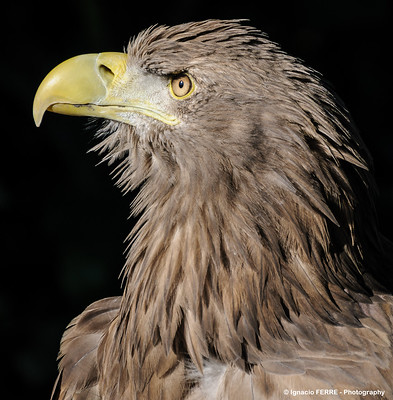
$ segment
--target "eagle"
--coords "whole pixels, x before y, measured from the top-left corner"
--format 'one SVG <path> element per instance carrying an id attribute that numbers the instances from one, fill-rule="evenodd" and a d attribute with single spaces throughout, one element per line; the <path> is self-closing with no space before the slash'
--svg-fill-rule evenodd
<path id="1" fill-rule="evenodd" d="M 46 110 L 62 114 L 100 118 L 94 147 L 113 168 L 117 184 L 126 193 L 140 187 L 131 205 L 132 215 L 140 215 L 128 238 L 129 243 L 123 273 L 123 295 L 95 301 L 70 323 L 61 339 L 58 376 L 51 399 L 66 400 L 223 400 L 346 399 L 393 399 L 393 303 L 392 244 L 378 231 L 371 158 L 347 109 L 321 75 L 268 39 L 265 34 L 241 20 L 208 20 L 171 26 L 152 26 L 131 39 L 125 51 L 78 55 L 58 65 L 43 80 L 36 93 L 32 111 L 38 127 Z"/>

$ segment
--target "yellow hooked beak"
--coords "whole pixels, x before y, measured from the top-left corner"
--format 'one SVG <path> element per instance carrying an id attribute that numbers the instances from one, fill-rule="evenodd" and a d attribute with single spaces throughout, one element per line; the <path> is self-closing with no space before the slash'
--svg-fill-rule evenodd
<path id="1" fill-rule="evenodd" d="M 180 121 L 174 116 L 168 114 L 160 109 L 160 101 L 155 101 L 149 92 L 141 89 L 141 85 L 133 85 L 134 77 L 127 70 L 127 55 L 123 53 L 106 52 L 97 54 L 87 54 L 74 57 L 58 65 L 45 77 L 38 89 L 33 103 L 33 115 L 35 123 L 39 127 L 46 110 L 61 114 L 83 116 L 101 117 L 126 123 L 130 123 L 130 115 L 137 113 L 149 116 L 170 125 L 177 125 Z"/>

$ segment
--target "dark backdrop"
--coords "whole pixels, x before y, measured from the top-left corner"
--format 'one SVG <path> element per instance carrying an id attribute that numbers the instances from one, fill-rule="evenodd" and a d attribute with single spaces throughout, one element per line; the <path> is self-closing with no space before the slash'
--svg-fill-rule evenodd
<path id="1" fill-rule="evenodd" d="M 118 189 L 113 187 L 107 165 L 94 166 L 99 162 L 99 156 L 87 152 L 93 143 L 91 130 L 86 127 L 86 119 L 46 114 L 41 128 L 34 127 L 31 110 L 34 94 L 40 82 L 49 70 L 63 60 L 81 53 L 108 51 L 121 51 L 131 37 L 152 24 L 172 24 L 208 18 L 248 18 L 251 24 L 268 33 L 272 40 L 280 43 L 284 50 L 303 59 L 307 64 L 320 71 L 332 83 L 351 111 L 366 143 L 374 157 L 376 178 L 380 191 L 378 208 L 383 232 L 392 239 L 393 211 L 393 139 L 391 125 L 391 41 L 389 0 L 336 0 L 258 1 L 221 4 L 197 2 L 143 2 L 112 0 L 71 0 L 52 4 L 10 2 L 2 11 L 2 44 L 0 69 L 2 86 L 0 206 L 2 235 L 1 244 L 1 281 L 0 303 L 3 394 L 11 387 L 13 399 L 49 399 L 52 385 L 56 375 L 56 358 L 60 337 L 67 323 L 95 299 L 120 293 L 120 282 L 117 278 L 123 264 L 126 246 L 123 242 L 133 223 L 128 217 L 131 194 L 123 197 Z"/>

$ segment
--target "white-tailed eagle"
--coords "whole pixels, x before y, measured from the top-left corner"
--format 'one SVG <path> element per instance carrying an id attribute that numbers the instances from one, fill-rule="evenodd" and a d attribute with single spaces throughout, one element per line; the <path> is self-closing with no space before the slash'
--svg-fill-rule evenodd
<path id="1" fill-rule="evenodd" d="M 96 148 L 109 163 L 117 162 L 116 179 L 125 192 L 142 187 L 131 208 L 140 218 L 129 237 L 130 245 L 124 269 L 124 295 L 96 301 L 70 323 L 61 342 L 59 374 L 52 398 L 62 400 L 140 400 L 287 399 L 296 394 L 298 399 L 393 399 L 392 314 L 392 247 L 378 230 L 374 209 L 374 182 L 370 172 L 370 158 L 347 110 L 315 71 L 282 51 L 261 32 L 238 21 L 211 20 L 169 27 L 156 25 L 131 40 L 126 53 L 87 54 L 67 60 L 50 72 L 38 89 L 34 104 L 34 118 L 38 126 L 45 111 L 102 118 L 106 121 L 96 134 L 100 141 Z"/>

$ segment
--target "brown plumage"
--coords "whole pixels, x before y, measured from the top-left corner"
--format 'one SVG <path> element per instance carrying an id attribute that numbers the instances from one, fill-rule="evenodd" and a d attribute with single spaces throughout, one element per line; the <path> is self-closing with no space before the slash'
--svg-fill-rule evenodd
<path id="1" fill-rule="evenodd" d="M 72 321 L 64 335 L 60 351 L 60 373 L 54 389 L 54 399 L 139 399 L 191 400 L 230 399 L 288 399 L 284 389 L 313 391 L 296 398 L 319 398 L 318 389 L 336 389 L 337 394 L 319 397 L 324 399 L 393 399 L 393 316 L 391 244 L 378 232 L 374 210 L 374 182 L 370 172 L 371 160 L 346 109 L 315 72 L 284 52 L 257 30 L 235 21 L 212 20 L 169 27 L 158 26 L 144 31 L 128 44 L 127 71 L 136 71 L 147 79 L 169 79 L 181 72 L 191 77 L 196 89 L 185 99 L 168 101 L 164 107 L 182 123 L 171 125 L 145 115 L 130 114 L 130 123 L 107 121 L 98 133 L 100 142 L 96 147 L 109 163 L 120 162 L 116 169 L 117 182 L 126 192 L 143 185 L 133 205 L 133 213 L 142 215 L 130 235 L 130 245 L 124 270 L 124 296 L 97 301 Z M 349 393 L 344 390 L 377 390 L 381 393 Z"/>

